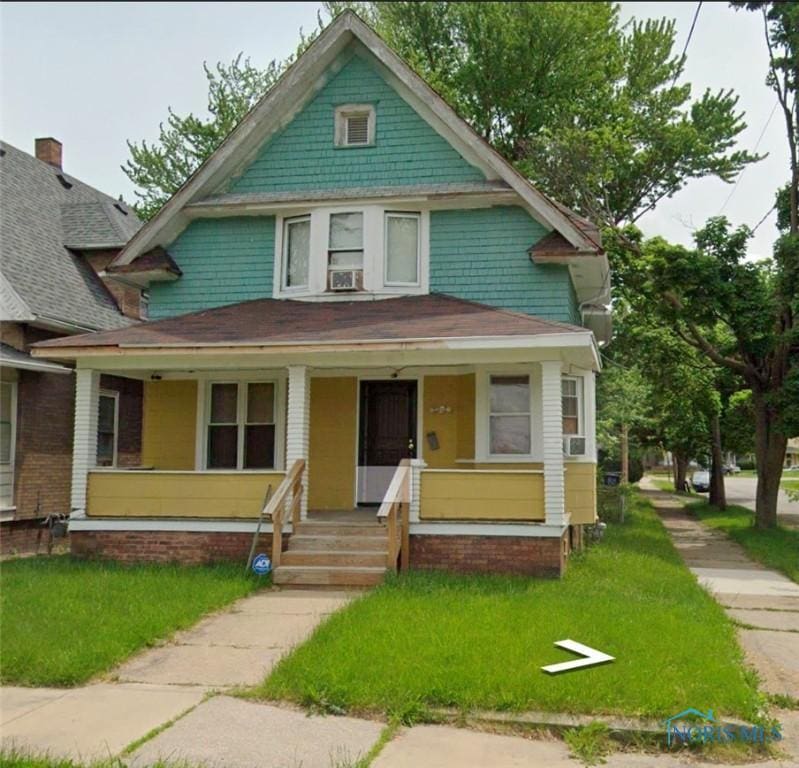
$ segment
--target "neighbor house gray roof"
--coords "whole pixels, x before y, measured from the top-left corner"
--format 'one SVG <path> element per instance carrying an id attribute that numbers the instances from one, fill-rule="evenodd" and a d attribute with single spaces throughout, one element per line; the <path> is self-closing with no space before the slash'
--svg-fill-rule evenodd
<path id="1" fill-rule="evenodd" d="M 0 277 L 0 285 L 5 285 L 0 306 L 1 319 L 23 319 L 23 307 L 29 310 L 27 319 L 71 324 L 88 330 L 126 327 L 132 322 L 120 313 L 111 295 L 82 256 L 68 250 L 120 249 L 141 226 L 141 222 L 128 207 L 56 168 L 4 142 L 0 142 Z"/>

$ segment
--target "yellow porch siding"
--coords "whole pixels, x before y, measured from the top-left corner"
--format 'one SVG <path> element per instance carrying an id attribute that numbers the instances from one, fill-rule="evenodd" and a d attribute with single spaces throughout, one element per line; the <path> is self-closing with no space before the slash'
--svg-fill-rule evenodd
<path id="1" fill-rule="evenodd" d="M 430 468 L 455 468 L 457 459 L 473 458 L 474 450 L 475 378 L 473 374 L 463 375 L 425 376 L 423 384 L 422 422 L 423 432 L 419 439 L 423 442 L 423 453 L 425 461 Z M 432 450 L 427 441 L 427 435 L 431 432 L 435 432 L 439 446 L 438 450 Z M 430 409 L 436 409 L 445 406 L 451 409 L 450 413 L 432 413 Z"/>
<path id="2" fill-rule="evenodd" d="M 149 381 L 144 383 L 142 440 L 142 465 L 163 470 L 193 470 L 195 466 L 197 391 L 197 381 Z"/>
<path id="3" fill-rule="evenodd" d="M 544 504 L 544 475 L 514 472 L 478 472 L 450 471 L 428 472 L 423 471 L 421 483 L 420 516 L 422 520 L 476 520 L 499 521 L 543 521 L 545 517 Z"/>
<path id="4" fill-rule="evenodd" d="M 281 472 L 235 473 L 218 473 L 124 471 L 116 472 L 102 471 L 89 473 L 87 515 L 98 517 L 182 517 L 205 518 L 254 518 L 260 513 L 268 485 L 275 491 L 285 475 Z"/>
<path id="5" fill-rule="evenodd" d="M 596 465 L 592 463 L 566 462 L 565 480 L 566 510 L 571 516 L 569 521 L 573 524 L 593 524 L 596 520 Z"/>
<path id="6" fill-rule="evenodd" d="M 310 509 L 348 509 L 354 506 L 356 430 L 357 382 L 355 377 L 323 377 L 311 379 L 310 436 L 308 471 L 309 505 Z"/>

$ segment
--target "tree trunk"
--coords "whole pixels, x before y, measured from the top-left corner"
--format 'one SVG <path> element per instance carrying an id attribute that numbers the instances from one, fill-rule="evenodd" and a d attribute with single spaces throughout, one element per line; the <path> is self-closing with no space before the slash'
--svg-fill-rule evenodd
<path id="1" fill-rule="evenodd" d="M 675 468 L 675 490 L 678 492 L 684 492 L 686 484 L 686 477 L 688 460 L 686 456 L 673 451 L 673 460 Z"/>
<path id="2" fill-rule="evenodd" d="M 720 424 L 719 416 L 716 414 L 711 419 L 711 468 L 710 477 L 709 500 L 710 504 L 720 509 L 726 509 L 726 499 L 724 482 Z"/>
<path id="3" fill-rule="evenodd" d="M 777 414 L 769 404 L 767 394 L 753 387 L 752 397 L 755 414 L 755 451 L 757 478 L 755 520 L 756 527 L 764 529 L 777 527 L 777 509 L 779 489 L 787 443 L 787 437 L 779 431 L 776 425 Z"/>
<path id="4" fill-rule="evenodd" d="M 621 483 L 629 483 L 629 428 L 627 424 L 623 424 L 621 428 L 621 438 L 620 442 L 621 458 Z"/>

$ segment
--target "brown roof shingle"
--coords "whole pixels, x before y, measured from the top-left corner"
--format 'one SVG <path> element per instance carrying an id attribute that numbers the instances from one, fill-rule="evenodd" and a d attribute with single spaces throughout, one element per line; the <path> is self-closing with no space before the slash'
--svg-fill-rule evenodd
<path id="1" fill-rule="evenodd" d="M 524 336 L 579 332 L 587 332 L 585 328 L 547 320 L 512 311 L 487 306 L 442 294 L 432 294 L 367 301 L 314 302 L 291 300 L 259 299 L 137 325 L 126 329 L 67 337 L 36 344 L 37 348 L 59 348 L 113 346 L 140 346 L 272 345 L 279 344 L 345 343 L 358 341 L 385 342 L 413 339 Z"/>

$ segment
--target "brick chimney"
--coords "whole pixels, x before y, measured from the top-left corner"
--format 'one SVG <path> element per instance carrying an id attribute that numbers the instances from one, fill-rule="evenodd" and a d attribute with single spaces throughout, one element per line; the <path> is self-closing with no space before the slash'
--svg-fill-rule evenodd
<path id="1" fill-rule="evenodd" d="M 35 155 L 38 160 L 45 162 L 60 170 L 62 169 L 62 143 L 51 137 L 35 139 Z"/>

